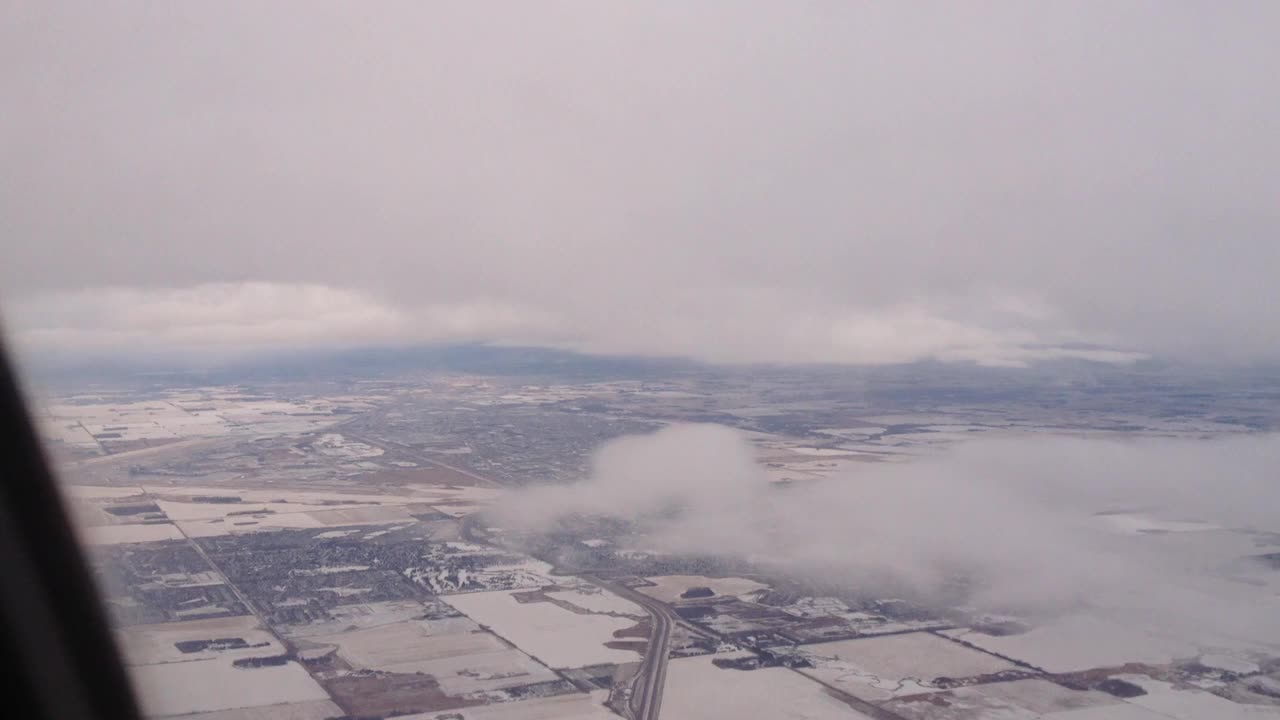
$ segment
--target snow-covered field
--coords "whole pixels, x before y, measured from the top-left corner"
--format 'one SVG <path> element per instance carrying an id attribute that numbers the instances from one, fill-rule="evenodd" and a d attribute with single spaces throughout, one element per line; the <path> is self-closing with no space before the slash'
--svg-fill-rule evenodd
<path id="1" fill-rule="evenodd" d="M 220 487 L 166 486 L 149 485 L 142 488 L 153 495 L 166 514 L 174 521 L 224 518 L 229 514 L 256 510 L 280 513 L 326 510 L 382 505 L 406 504 L 425 501 L 422 497 L 415 495 L 386 495 L 284 490 L 240 489 Z M 212 502 L 196 500 L 200 496 L 235 499 L 229 502 Z"/>
<path id="2" fill-rule="evenodd" d="M 1149 712 L 1143 718 L 1172 718 L 1176 720 L 1198 720 L 1211 717 L 1215 720 L 1241 720 L 1257 718 L 1280 718 L 1280 706 L 1258 706 L 1239 704 L 1206 692 L 1176 689 L 1172 685 L 1140 675 L 1124 675 L 1118 677 L 1141 687 L 1147 691 L 1146 695 L 1130 698 L 1125 701 Z"/>
<path id="3" fill-rule="evenodd" d="M 336 526 L 379 524 L 409 523 L 414 521 L 413 517 L 403 506 L 387 505 L 374 505 L 370 506 L 339 509 L 330 509 L 313 511 L 308 514 L 323 525 Z"/>
<path id="4" fill-rule="evenodd" d="M 585 583 L 571 590 L 550 592 L 548 596 L 568 603 L 589 612 L 596 613 L 626 615 L 641 618 L 646 617 L 648 613 L 644 609 L 630 601 L 596 586 Z"/>
<path id="5" fill-rule="evenodd" d="M 849 439 L 857 440 L 861 440 L 871 436 L 883 433 L 887 428 L 883 426 L 871 425 L 845 428 L 821 428 L 813 431 L 820 434 Z"/>
<path id="6" fill-rule="evenodd" d="M 636 590 L 664 602 L 679 600 L 681 594 L 693 587 L 709 587 L 716 595 L 733 596 L 740 596 L 767 589 L 767 585 L 749 579 L 735 577 L 719 578 L 691 575 L 670 575 L 645 578 L 656 584 L 651 587 L 637 587 Z"/>
<path id="7" fill-rule="evenodd" d="M 61 491 L 68 496 L 75 498 L 102 499 L 119 499 L 141 497 L 145 492 L 141 486 L 103 486 L 69 485 L 64 484 L 60 486 Z"/>
<path id="8" fill-rule="evenodd" d="M 347 440 L 343 435 L 336 433 L 327 433 L 322 435 L 312 445 L 313 449 L 323 455 L 335 457 L 358 458 L 377 457 L 385 453 L 383 449 L 361 442 Z"/>
<path id="9" fill-rule="evenodd" d="M 328 608 L 332 620 L 278 627 L 286 637 L 295 638 L 330 635 L 349 630 L 372 628 L 412 620 L 423 616 L 430 608 L 421 602 L 410 600 L 398 600 L 367 603 L 352 603 Z M 461 627 L 471 628 L 475 626 L 463 617 L 430 621 L 435 624 L 456 623 Z"/>
<path id="10" fill-rule="evenodd" d="M 635 620 L 596 614 L 578 614 L 549 602 L 518 602 L 512 595 L 519 591 L 494 591 L 452 595 L 442 598 L 461 612 L 514 644 L 522 650 L 554 668 L 573 668 L 596 664 L 638 661 L 639 655 L 634 651 L 609 648 L 604 644 L 615 639 L 613 632 L 634 626 Z"/>
<path id="11" fill-rule="evenodd" d="M 252 489 L 217 487 L 148 485 L 123 488 L 86 488 L 71 486 L 71 492 L 83 502 L 150 495 L 162 512 L 189 537 L 204 537 L 285 528 L 309 528 L 350 525 L 384 525 L 414 522 L 409 506 L 439 505 L 440 510 L 452 515 L 466 514 L 485 507 L 500 492 L 485 488 L 415 485 L 398 494 L 381 494 Z M 145 541 L 153 539 L 168 539 L 161 530 L 103 530 L 94 532 L 87 541 L 100 543 Z M 230 499 L 222 502 L 199 501 L 200 496 Z M 129 532 L 136 532 L 141 539 L 133 540 Z"/>
<path id="12" fill-rule="evenodd" d="M 290 662 L 283 665 L 252 668 L 237 668 L 232 665 L 232 657 L 186 662 L 174 662 L 135 666 L 129 670 L 145 714 L 152 717 L 315 700 L 328 700 L 328 695 L 298 663 Z"/>
<path id="13" fill-rule="evenodd" d="M 391 672 L 419 672 L 431 675 L 438 681 L 442 690 L 451 695 L 461 695 L 558 680 L 559 676 L 551 670 L 519 650 L 512 648 L 485 653 L 478 653 L 422 661 L 408 665 L 392 666 Z"/>
<path id="14" fill-rule="evenodd" d="M 184 534 L 174 525 L 169 523 L 151 523 L 147 524 L 126 524 L 93 526 L 79 528 L 79 535 L 84 542 L 90 545 L 105 545 L 125 543 L 134 543 L 182 539 Z"/>
<path id="15" fill-rule="evenodd" d="M 1043 717 L 1055 720 L 1167 720 L 1168 716 L 1151 712 L 1137 705 L 1125 703 L 1118 703 L 1113 705 L 1097 706 L 1034 717 Z M 1216 720 L 1220 716 L 1216 716 L 1210 716 Z"/>
<path id="16" fill-rule="evenodd" d="M 300 702 L 205 712 L 170 717 L 165 720 L 330 720 L 343 715 L 343 710 L 330 700 L 313 700 Z"/>
<path id="17" fill-rule="evenodd" d="M 1069 672 L 1101 667 L 1115 667 L 1131 662 L 1166 664 L 1176 659 L 1193 657 L 1198 654 L 1197 648 L 1181 641 L 1148 633 L 1136 628 L 1089 616 L 1071 616 L 1017 635 L 995 636 L 961 629 L 944 631 L 946 635 L 961 639 L 978 647 L 1025 662 L 1050 672 Z"/>
<path id="18" fill-rule="evenodd" d="M 338 655 L 354 668 L 409 674 L 424 673 L 434 677 L 446 693 L 456 695 L 557 680 L 558 676 L 548 668 L 491 633 L 482 630 L 471 620 L 462 617 L 425 621 L 414 620 L 307 638 L 308 644 L 336 646 Z"/>
<path id="19" fill-rule="evenodd" d="M 96 398 L 66 398 L 44 406 L 39 416 L 41 433 L 49 440 L 89 449 L 97 449 L 100 441 L 113 442 L 219 437 L 231 434 L 305 432 L 331 425 L 339 417 L 331 413 L 336 403 L 331 400 L 287 401 L 244 396 L 230 388 L 211 388 L 204 391 L 189 393 L 170 393 L 167 397 L 140 401 L 126 401 L 103 396 Z M 349 406 L 353 404 L 367 405 L 362 398 L 341 404 Z"/>
<path id="20" fill-rule="evenodd" d="M 818 683 L 786 668 L 776 667 L 747 671 L 717 668 L 713 663 L 715 657 L 729 658 L 745 656 L 749 653 L 736 652 L 676 659 L 669 662 L 662 704 L 662 717 L 666 720 L 720 720 L 724 718 L 787 718 L 791 720 L 821 720 L 829 718 L 867 718 L 836 698 Z"/>
<path id="21" fill-rule="evenodd" d="M 154 624 L 120 628 L 116 632 L 117 642 L 128 664 L 137 665 L 182 662 L 215 658 L 261 657 L 282 654 L 286 650 L 272 633 L 263 628 L 256 616 L 240 616 Z M 215 650 L 208 649 L 184 653 L 174 643 L 196 640 L 206 640 L 214 638 L 239 638 L 252 647 Z"/>
<path id="22" fill-rule="evenodd" d="M 503 650 L 509 647 L 492 634 L 481 631 L 475 624 L 461 619 L 450 619 L 442 621 L 424 621 L 412 620 L 334 634 L 308 637 L 308 642 L 326 645 L 336 645 L 340 656 L 355 667 L 403 672 L 417 672 L 412 666 L 422 661 Z"/>
<path id="23" fill-rule="evenodd" d="M 443 717 L 456 718 L 463 720 L 617 720 L 617 716 L 602 705 L 607 697 L 607 691 L 596 691 L 589 694 L 571 694 L 453 710 L 446 713 L 432 712 L 401 716 L 396 720 L 438 720 Z"/>
<path id="24" fill-rule="evenodd" d="M 789 448 L 791 452 L 802 455 L 820 457 L 835 457 L 856 454 L 851 450 L 832 448 L 802 447 L 793 447 Z"/>
<path id="25" fill-rule="evenodd" d="M 508 562 L 495 562 L 491 550 L 486 547 L 457 542 L 449 542 L 447 551 L 441 552 L 433 548 L 427 560 L 427 567 L 410 571 L 408 578 L 425 586 L 434 594 L 441 595 L 458 592 L 475 592 L 475 584 L 485 588 L 497 590 L 532 589 L 554 584 L 561 578 L 552 575 L 552 566 L 542 561 L 521 556 L 508 556 Z M 489 556 L 487 565 L 482 569 L 466 570 L 453 570 L 443 563 L 433 566 L 444 558 L 462 556 L 471 554 Z"/>
<path id="26" fill-rule="evenodd" d="M 905 720 L 1018 720 L 1089 718 L 1097 720 L 1104 718 L 1126 718 L 1127 707 L 1117 698 L 1100 692 L 1072 690 L 1046 680 L 1033 678 L 1021 680 L 963 687 L 927 696 L 930 701 L 913 698 L 896 699 L 883 703 L 883 707 Z"/>
<path id="27" fill-rule="evenodd" d="M 937 677 L 964 678 L 1016 669 L 1011 663 L 929 633 L 919 632 L 903 634 L 845 640 L 803 646 L 802 651 L 816 667 L 800 671 L 864 700 L 877 701 L 934 690 L 932 683 Z"/>
<path id="28" fill-rule="evenodd" d="M 304 511 L 293 513 L 275 513 L 242 516 L 225 519 L 213 519 L 182 521 L 177 524 L 188 537 L 194 538 L 236 534 L 266 530 L 293 528 L 294 529 L 320 527 L 324 525 Z"/>
<path id="29" fill-rule="evenodd" d="M 356 500 L 334 501 L 327 505 L 322 502 L 307 502 L 301 499 L 291 500 L 281 498 L 265 501 L 256 501 L 246 498 L 230 502 L 203 502 L 175 498 L 167 492 L 156 494 L 156 503 L 169 518 L 177 522 L 203 520 L 226 520 L 247 517 L 253 514 L 271 514 L 278 515 L 301 514 L 311 510 L 362 507 L 370 505 Z M 240 493 L 224 491 L 210 491 L 212 497 L 234 497 Z"/>

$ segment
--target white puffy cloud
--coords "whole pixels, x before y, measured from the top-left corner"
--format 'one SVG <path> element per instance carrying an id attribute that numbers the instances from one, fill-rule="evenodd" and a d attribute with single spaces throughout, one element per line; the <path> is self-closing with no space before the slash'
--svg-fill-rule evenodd
<path id="1" fill-rule="evenodd" d="M 863 464 L 820 482 L 782 487 L 771 485 L 756 462 L 755 449 L 734 429 L 711 425 L 672 425 L 652 434 L 619 439 L 599 450 L 589 479 L 575 484 L 530 487 L 505 500 L 495 521 L 506 527 L 541 528 L 570 513 L 604 514 L 630 519 L 648 532 L 635 542 L 642 548 L 756 561 L 780 571 L 883 597 L 904 594 L 925 602 L 970 603 L 984 610 L 1011 611 L 1038 617 L 1084 612 L 1202 643 L 1275 642 L 1274 602 L 1261 600 L 1244 556 L 1269 552 L 1264 539 L 1277 530 L 1274 510 L 1280 502 L 1273 471 L 1280 459 L 1280 437 L 1273 435 L 1213 440 L 1113 440 L 1027 437 L 969 441 L 946 452 L 904 463 Z M 1203 535 L 1124 532 L 1110 514 L 1136 514 L 1151 521 L 1193 522 Z"/>

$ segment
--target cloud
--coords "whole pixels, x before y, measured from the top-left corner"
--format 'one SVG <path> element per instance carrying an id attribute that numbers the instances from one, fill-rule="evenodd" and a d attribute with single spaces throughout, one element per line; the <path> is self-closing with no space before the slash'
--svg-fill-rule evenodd
<path id="1" fill-rule="evenodd" d="M 1212 531 L 1191 535 L 1122 533 L 1122 517 L 1203 523 L 1203 527 L 1273 532 L 1280 493 L 1271 478 L 1280 456 L 1280 436 L 1250 437 L 1209 441 L 1170 440 L 1129 442 L 1056 438 L 969 441 L 949 452 L 904 463 L 870 464 L 818 483 L 781 487 L 771 485 L 756 464 L 754 449 L 737 431 L 713 425 L 674 425 L 651 435 L 622 438 L 600 449 L 589 480 L 569 486 L 537 487 L 519 492 L 501 510 L 497 521 L 509 527 L 540 528 L 571 512 L 626 517 L 648 531 L 639 546 L 675 552 L 749 559 L 788 575 L 845 584 L 848 589 L 886 596 L 906 595 L 925 602 L 958 603 L 1041 618 L 1082 612 L 1115 619 L 1135 617 L 1156 630 L 1208 644 L 1226 639 L 1270 638 L 1275 609 L 1241 573 L 1241 557 L 1268 551 L 1245 535 Z"/>
<path id="2" fill-rule="evenodd" d="M 464 342 L 513 336 L 542 325 L 544 320 L 520 309 L 484 302 L 431 305 L 409 311 L 384 304 L 368 294 L 323 285 L 252 282 L 202 285 L 171 289 L 106 288 L 36 296 L 15 306 L 13 331 L 20 347 L 29 352 L 155 356 L 220 361 L 249 353 L 301 348 L 337 348 L 351 346 L 400 345 L 413 342 Z"/>
<path id="3" fill-rule="evenodd" d="M 397 305 L 363 292 L 325 285 L 247 282 L 156 289 L 113 287 L 42 294 L 18 301 L 11 310 L 17 346 L 36 353 L 182 357 L 216 361 L 270 350 L 462 342 L 543 345 L 601 354 L 670 354 L 718 363 L 742 362 L 892 364 L 927 358 L 1018 368 L 1037 360 L 1067 357 L 1126 364 L 1142 357 L 1141 353 L 1042 345 L 1046 336 L 1010 328 L 988 328 L 944 317 L 941 310 L 918 305 L 866 310 L 787 306 L 787 297 L 750 295 L 683 297 L 679 305 L 662 310 L 658 301 L 642 328 L 599 311 L 521 306 L 484 299 L 413 306 Z"/>
<path id="4" fill-rule="evenodd" d="M 114 288 L 161 295 L 243 283 L 330 288 L 351 298 L 353 315 L 368 311 L 366 298 L 431 337 L 432 308 L 493 307 L 538 317 L 520 335 L 537 344 L 739 361 L 895 362 L 930 357 L 1011 365 L 1098 348 L 1230 362 L 1280 359 L 1280 290 L 1270 269 L 1279 266 L 1280 90 L 1260 69 L 1280 65 L 1280 50 L 1268 31 L 1280 17 L 1275 3 L 1164 7 L 1083 2 L 1031 10 L 1013 1 L 925 11 L 895 4 L 663 3 L 623 6 L 577 1 L 493 12 L 471 3 L 402 4 L 372 15 L 346 4 L 91 7 L 50 2 L 15 8 L 0 29 L 0 201 L 1 285 L 12 323 L 35 297 L 86 296 Z M 334 342 L 365 342 L 364 324 L 339 322 L 325 336 Z M 97 331 L 115 333 L 119 319 L 102 316 Z M 80 342 L 46 333 L 45 342 Z"/>

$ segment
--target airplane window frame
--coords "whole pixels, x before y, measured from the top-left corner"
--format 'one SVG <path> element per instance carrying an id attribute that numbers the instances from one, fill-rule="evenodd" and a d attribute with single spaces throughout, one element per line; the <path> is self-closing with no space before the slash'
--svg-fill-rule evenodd
<path id="1" fill-rule="evenodd" d="M 141 714 L 87 562 L 74 531 L 57 483 L 38 439 L 5 345 L 0 343 L 0 449 L 6 462 L 0 480 L 0 653 L 0 667 L 8 679 L 9 700 L 18 709 L 15 716 L 69 720 L 95 720 L 101 718 L 137 720 Z"/>

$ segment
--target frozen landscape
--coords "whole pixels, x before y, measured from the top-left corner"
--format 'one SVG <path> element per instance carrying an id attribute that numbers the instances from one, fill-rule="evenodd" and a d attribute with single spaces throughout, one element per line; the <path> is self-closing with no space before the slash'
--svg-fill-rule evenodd
<path id="1" fill-rule="evenodd" d="M 843 392 L 826 376 L 741 377 L 697 370 L 662 379 L 615 377 L 572 383 L 545 375 L 474 375 L 444 370 L 370 382 L 203 385 L 152 383 L 49 396 L 43 422 L 146 710 L 152 717 L 230 720 L 276 717 L 546 718 L 787 716 L 895 719 L 1280 717 L 1280 528 L 1268 514 L 1239 501 L 1268 478 L 1277 408 L 1250 395 L 1221 392 L 1211 405 L 1162 395 L 1157 418 L 1134 410 L 1149 394 L 1137 375 L 1126 392 L 1024 386 L 1012 400 L 951 399 L 963 379 L 915 379 L 886 371 Z M 1045 392 L 1071 398 L 1070 410 L 1039 411 Z M 202 692 L 181 690 L 199 677 Z"/>

